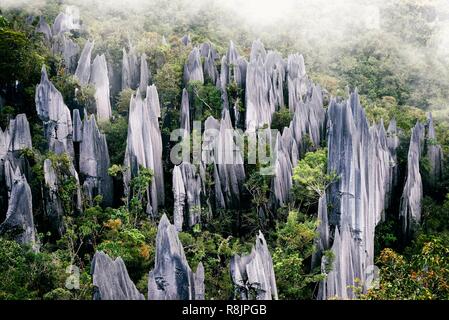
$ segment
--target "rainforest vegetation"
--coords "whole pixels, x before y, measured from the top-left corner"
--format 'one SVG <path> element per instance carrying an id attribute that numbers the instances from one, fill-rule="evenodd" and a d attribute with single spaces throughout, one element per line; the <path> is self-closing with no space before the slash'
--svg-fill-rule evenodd
<path id="1" fill-rule="evenodd" d="M 255 27 L 235 12 L 239 9 L 220 5 L 219 0 L 196 4 L 181 0 L 123 1 L 127 6 L 117 6 L 117 2 L 45 0 L 39 1 L 0 1 L 0 128 L 4 131 L 16 115 L 25 113 L 30 124 L 32 147 L 20 151 L 31 171 L 28 180 L 32 193 L 33 214 L 40 249 L 18 243 L 6 234 L 0 237 L 0 299 L 92 299 L 91 261 L 95 252 L 100 250 L 112 257 L 121 257 L 133 282 L 141 293 L 147 294 L 148 271 L 154 267 L 158 218 L 147 216 L 145 192 L 155 177 L 153 170 L 142 168 L 130 183 L 130 198 L 124 195 L 125 165 L 130 100 L 137 91 L 129 88 L 121 90 L 120 78 L 110 82 L 111 120 L 106 123 L 99 122 L 99 130 L 105 134 L 110 160 L 109 175 L 113 181 L 113 202 L 106 207 L 100 195 L 89 201 L 84 199 L 80 211 L 73 202 L 77 192 L 76 181 L 68 173 L 71 169 L 71 159 L 65 154 L 57 154 L 47 149 L 43 123 L 36 113 L 35 93 L 41 78 L 42 65 L 46 66 L 49 79 L 61 93 L 69 110 L 80 109 L 92 114 L 95 109 L 95 87 L 80 83 L 63 64 L 63 56 L 53 53 L 43 34 L 35 31 L 41 16 L 50 26 L 67 5 L 76 5 L 79 9 L 82 28 L 70 32 L 71 39 L 82 48 L 88 39 L 96 41 L 92 55 L 105 54 L 109 69 L 121 70 L 123 48 L 133 47 L 139 55 L 145 53 L 150 76 L 149 83 L 156 85 L 161 108 L 162 162 L 165 185 L 165 205 L 158 211 L 173 221 L 172 173 L 170 132 L 180 127 L 181 104 L 184 86 L 190 98 L 193 120 L 204 121 L 210 116 L 220 119 L 222 110 L 222 93 L 212 81 L 183 83 L 184 65 L 193 47 L 204 42 L 212 43 L 220 57 L 225 54 L 231 39 L 243 57 L 249 58 L 252 41 L 260 39 L 268 50 L 276 50 L 285 55 L 296 52 L 303 54 L 308 75 L 325 90 L 323 105 L 327 108 L 333 96 L 347 98 L 349 91 L 356 87 L 370 124 L 397 120 L 400 144 L 397 154 L 400 185 L 404 185 L 407 169 L 407 153 L 412 129 L 417 121 L 426 122 L 426 112 L 432 111 L 437 143 L 443 148 L 443 177 L 436 185 L 427 180 L 429 167 L 426 157 L 421 158 L 420 169 L 423 180 L 422 220 L 411 238 L 403 239 L 398 216 L 400 193 L 393 195 L 394 200 L 375 230 L 375 264 L 379 269 L 379 284 L 366 292 L 356 290 L 358 299 L 449 299 L 449 51 L 441 47 L 441 31 L 449 28 L 449 10 L 443 12 L 439 1 L 399 0 L 375 2 L 380 8 L 377 27 L 371 29 L 359 20 L 332 28 L 331 20 L 339 20 L 330 13 L 308 16 L 317 8 L 306 0 L 301 14 L 287 13 L 280 19 Z M 195 270 L 201 261 L 205 272 L 205 299 L 231 299 L 234 293 L 229 267 L 232 256 L 250 253 L 258 229 L 263 232 L 272 256 L 279 299 L 315 299 L 319 282 L 330 272 L 312 263 L 317 250 L 319 199 L 339 177 L 327 169 L 328 151 L 326 142 L 308 148 L 293 170 L 291 196 L 288 202 L 274 210 L 271 205 L 272 192 L 271 177 L 260 174 L 260 164 L 245 164 L 246 178 L 241 196 L 241 206 L 236 209 L 214 209 L 210 218 L 206 196 L 201 203 L 201 220 L 205 222 L 178 233 L 189 264 Z M 54 233 L 45 214 L 44 179 L 44 162 L 50 159 L 57 176 L 62 179 L 58 189 L 64 215 L 64 231 L 60 234 Z M 286 103 L 273 114 L 271 128 L 281 130 L 289 125 L 294 116 Z M 245 112 L 245 92 L 232 82 L 226 89 L 232 105 Z M 5 219 L 8 205 L 6 188 L 0 186 L 0 223 Z M 185 46 L 180 39 L 189 34 L 190 42 Z M 322 253 L 333 260 L 331 249 Z M 214 180 L 208 179 L 208 188 L 213 189 Z"/>

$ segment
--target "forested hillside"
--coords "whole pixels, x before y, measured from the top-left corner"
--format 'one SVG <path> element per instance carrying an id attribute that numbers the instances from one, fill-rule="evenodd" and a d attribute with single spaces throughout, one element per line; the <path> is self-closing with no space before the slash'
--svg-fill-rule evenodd
<path id="1" fill-rule="evenodd" d="M 449 295 L 449 44 L 449 8 L 444 1 L 405 0 L 381 1 L 299 1 L 273 20 L 259 21 L 256 13 L 214 0 L 89 1 L 63 0 L 19 1 L 0 0 L 0 279 L 0 299 L 89 300 L 129 299 L 133 300 L 272 299 L 447 299 Z"/>

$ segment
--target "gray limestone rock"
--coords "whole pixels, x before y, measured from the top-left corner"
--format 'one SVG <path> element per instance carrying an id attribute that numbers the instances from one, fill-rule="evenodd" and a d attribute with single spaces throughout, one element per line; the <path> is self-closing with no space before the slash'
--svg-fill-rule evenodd
<path id="1" fill-rule="evenodd" d="M 78 109 L 74 109 L 73 112 L 73 130 L 72 128 L 73 136 L 73 142 L 80 142 L 82 141 L 83 129 L 83 124 L 81 120 L 80 114 Z"/>
<path id="2" fill-rule="evenodd" d="M 108 74 L 108 70 L 106 60 L 104 55 L 97 55 L 94 60 L 91 67 L 91 71 L 90 82 L 95 88 L 96 114 L 98 122 L 109 121 L 112 115 L 110 99 L 110 90 Z"/>
<path id="3" fill-rule="evenodd" d="M 10 198 L 8 204 L 8 210 L 6 214 L 6 218 L 4 222 L 0 224 L 0 235 L 5 235 L 15 240 L 19 243 L 32 245 L 35 250 L 37 250 L 36 241 L 36 230 L 34 225 L 32 205 L 32 195 L 31 190 L 24 175 L 23 176 L 18 170 L 14 176 Z"/>
<path id="4" fill-rule="evenodd" d="M 39 21 L 39 22 L 36 28 L 36 32 L 43 33 L 45 40 L 49 43 L 51 40 L 53 35 L 50 27 L 46 21 L 45 20 L 43 16 L 40 16 Z"/>
<path id="5" fill-rule="evenodd" d="M 75 71 L 77 64 L 77 59 L 80 49 L 80 47 L 71 39 L 65 34 L 61 33 L 53 38 L 51 47 L 53 54 L 58 54 L 62 56 L 66 68 L 71 74 Z"/>
<path id="6" fill-rule="evenodd" d="M 101 194 L 104 206 L 111 206 L 113 202 L 113 184 L 112 179 L 108 173 L 108 170 L 110 166 L 109 154 L 105 135 L 100 133 L 94 117 L 86 117 L 83 122 L 82 142 L 80 144 L 80 164 L 79 162 L 80 173 L 84 181 L 83 188 L 85 197 L 92 205 L 94 197 Z"/>
<path id="7" fill-rule="evenodd" d="M 139 85 L 140 80 L 140 76 L 139 69 L 140 71 L 139 61 L 136 53 L 133 47 L 131 47 L 128 53 L 125 48 L 123 49 L 122 72 L 122 90 L 127 88 L 136 89 Z"/>
<path id="8" fill-rule="evenodd" d="M 438 182 L 442 179 L 443 165 L 443 155 L 442 151 L 441 146 L 437 144 L 435 130 L 434 128 L 432 115 L 430 112 L 428 115 L 427 125 L 426 146 L 426 155 L 430 165 L 430 175 L 428 178 L 431 186 L 435 186 L 437 182 Z"/>
<path id="9" fill-rule="evenodd" d="M 92 41 L 88 40 L 85 45 L 81 53 L 75 73 L 75 77 L 79 80 L 80 85 L 85 85 L 89 84 L 89 82 L 91 75 L 91 58 L 92 52 L 94 45 L 94 41 Z"/>
<path id="10" fill-rule="evenodd" d="M 140 85 L 139 87 L 140 91 L 142 94 L 146 92 L 150 79 L 149 71 L 148 67 L 146 54 L 145 53 L 141 55 L 140 68 Z"/>
<path id="11" fill-rule="evenodd" d="M 119 257 L 114 260 L 109 257 L 108 255 L 101 251 L 97 251 L 94 256 L 91 266 L 91 272 L 94 289 L 93 300 L 145 300 L 144 295 L 139 292 L 129 276 L 125 265 L 122 259 Z"/>
<path id="12" fill-rule="evenodd" d="M 256 244 L 249 255 L 243 256 L 235 255 L 231 260 L 230 271 L 235 290 L 235 298 L 243 300 L 267 300 L 278 299 L 278 296 L 272 259 L 263 235 L 260 230 L 256 240 Z"/>
<path id="13" fill-rule="evenodd" d="M 155 266 L 154 270 L 150 271 L 148 277 L 148 300 L 192 300 L 204 298 L 204 270 L 202 264 L 198 264 L 197 272 L 193 273 L 187 262 L 182 244 L 179 240 L 175 226 L 170 223 L 165 213 L 159 222 L 156 240 L 156 249 Z"/>
<path id="14" fill-rule="evenodd" d="M 329 230 L 335 230 L 331 247 L 335 257 L 332 271 L 327 276 L 326 280 L 320 284 L 319 299 L 326 299 L 334 297 L 342 299 L 354 298 L 353 286 L 362 285 L 362 291 L 366 290 L 365 283 L 368 267 L 373 265 L 374 255 L 374 234 L 376 226 L 381 220 L 387 205 L 391 182 L 394 162 L 387 141 L 386 133 L 382 123 L 369 127 L 364 111 L 360 104 L 358 93 L 354 92 L 347 101 L 339 103 L 334 100 L 331 101 L 327 116 L 328 120 L 328 172 L 337 174 L 339 179 L 328 188 L 328 200 L 330 204 L 329 219 Z M 327 233 L 320 229 L 322 245 L 326 245 Z M 356 278 L 360 279 L 360 283 L 355 282 Z"/>
<path id="15" fill-rule="evenodd" d="M 407 160 L 407 172 L 404 189 L 401 197 L 399 214 L 402 224 L 402 229 L 403 235 L 407 238 L 413 234 L 415 224 L 420 223 L 421 219 L 421 205 L 423 194 L 423 190 L 422 179 L 419 168 L 420 160 L 424 147 L 425 131 L 425 127 L 420 123 L 418 121 L 412 131 Z"/>
<path id="16" fill-rule="evenodd" d="M 184 82 L 186 86 L 190 81 L 198 81 L 202 83 L 204 83 L 204 78 L 201 60 L 201 57 L 199 49 L 195 46 L 190 53 L 184 66 Z"/>
<path id="17" fill-rule="evenodd" d="M 48 149 L 57 153 L 67 152 L 72 158 L 74 154 L 72 138 L 72 124 L 70 112 L 64 102 L 61 94 L 49 80 L 46 71 L 45 66 L 43 66 L 41 80 L 40 84 L 37 86 L 35 98 L 37 114 L 44 124 L 45 136 L 48 142 Z"/>
<path id="18" fill-rule="evenodd" d="M 179 166 L 175 166 L 173 170 L 173 188 L 174 206 L 174 210 L 173 214 L 174 218 L 174 224 L 178 232 L 181 232 L 182 230 L 184 218 L 184 210 L 186 198 L 186 193 L 183 180 L 181 171 Z"/>
<path id="19" fill-rule="evenodd" d="M 147 193 L 148 202 L 147 209 L 147 213 L 153 215 L 157 215 L 158 207 L 164 203 L 164 186 L 162 166 L 162 140 L 157 117 L 154 113 L 158 106 L 152 106 L 150 102 L 155 100 L 150 96 L 143 100 L 138 89 L 136 93 L 131 99 L 129 115 L 129 121 L 127 143 L 124 166 L 128 169 L 124 176 L 125 190 L 128 196 L 130 196 L 129 184 L 132 177 L 135 177 L 138 173 L 140 166 L 153 170 L 154 177 Z"/>
<path id="20" fill-rule="evenodd" d="M 78 212 L 82 212 L 82 202 L 81 189 L 78 175 L 72 163 L 69 164 L 69 168 L 60 167 L 57 163 L 53 163 L 50 159 L 45 159 L 43 168 L 45 185 L 43 189 L 44 205 L 44 213 L 48 220 L 52 231 L 59 236 L 61 236 L 65 233 L 64 218 L 64 212 L 63 201 L 60 196 L 59 192 L 62 184 L 69 179 L 74 179 L 76 186 L 76 193 L 74 201 L 74 210 Z"/>

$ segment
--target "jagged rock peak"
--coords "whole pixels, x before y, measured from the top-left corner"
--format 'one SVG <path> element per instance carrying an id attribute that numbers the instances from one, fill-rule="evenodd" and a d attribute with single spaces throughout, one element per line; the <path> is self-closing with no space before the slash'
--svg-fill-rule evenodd
<path id="1" fill-rule="evenodd" d="M 139 88 L 141 93 L 145 93 L 150 80 L 150 76 L 148 67 L 147 58 L 146 54 L 144 52 L 141 56 L 140 65 L 140 83 Z"/>
<path id="2" fill-rule="evenodd" d="M 157 117 L 155 118 L 160 118 L 161 116 L 160 106 L 159 97 L 157 89 L 155 85 L 151 85 L 146 88 L 146 97 L 147 107 L 149 108 L 151 115 Z"/>
<path id="3" fill-rule="evenodd" d="M 125 187 L 125 192 L 130 196 L 129 186 L 131 179 L 137 175 L 140 166 L 153 170 L 154 176 L 147 194 L 148 198 L 147 209 L 147 213 L 151 215 L 157 215 L 158 207 L 164 203 L 164 186 L 162 166 L 162 141 L 158 121 L 148 106 L 148 102 L 143 100 L 138 89 L 134 96 L 132 96 L 130 104 L 128 133 L 124 164 L 127 169 L 124 177 Z"/>
<path id="4" fill-rule="evenodd" d="M 90 83 L 92 83 L 95 87 L 96 114 L 97 118 L 99 122 L 108 121 L 112 115 L 110 99 L 110 93 L 107 62 L 104 55 L 97 55 L 94 60 L 91 69 Z"/>
<path id="5" fill-rule="evenodd" d="M 256 240 L 256 244 L 249 255 L 243 256 L 235 255 L 231 260 L 230 270 L 235 289 L 236 298 L 243 300 L 267 300 L 278 299 L 277 289 L 272 259 L 265 239 L 260 230 Z"/>
<path id="6" fill-rule="evenodd" d="M 24 175 L 20 174 L 20 170 L 17 170 L 13 178 L 12 189 L 8 204 L 8 209 L 5 221 L 0 226 L 0 235 L 5 235 L 12 238 L 20 244 L 31 244 L 35 250 L 37 250 L 36 241 L 36 230 L 34 225 L 32 205 L 32 195 L 30 187 Z"/>
<path id="7" fill-rule="evenodd" d="M 96 195 L 101 195 L 103 199 L 103 205 L 107 206 L 111 206 L 113 202 L 113 185 L 112 178 L 109 176 L 108 171 L 110 164 L 109 154 L 105 135 L 100 133 L 95 120 L 95 117 L 91 116 L 92 117 L 85 117 L 82 127 L 83 128 L 82 141 L 80 144 L 80 164 L 79 162 L 80 173 L 84 179 L 83 188 L 84 193 L 88 201 L 92 202 Z"/>
<path id="8" fill-rule="evenodd" d="M 145 300 L 144 295 L 139 292 L 129 276 L 125 265 L 121 257 L 117 257 L 115 260 L 111 259 L 108 255 L 101 251 L 97 251 L 94 256 L 91 267 L 91 272 L 94 289 L 93 300 Z"/>
<path id="9" fill-rule="evenodd" d="M 201 57 L 199 49 L 195 46 L 190 53 L 184 66 L 184 82 L 186 86 L 190 81 L 198 81 L 202 83 L 204 83 L 204 78 L 201 60 Z"/>
<path id="10" fill-rule="evenodd" d="M 173 186 L 174 208 L 174 214 L 173 212 L 174 220 L 174 224 L 178 232 L 181 232 L 182 230 L 184 218 L 184 210 L 186 198 L 186 193 L 183 180 L 181 171 L 179 166 L 175 166 L 173 170 Z"/>
<path id="11" fill-rule="evenodd" d="M 420 160 L 423 150 L 425 135 L 425 128 L 423 124 L 417 122 L 412 131 L 407 159 L 407 172 L 406 179 L 400 203 L 400 209 L 399 214 L 402 226 L 402 231 L 405 238 L 409 238 L 413 234 L 415 225 L 419 223 L 421 219 L 421 205 L 423 194 L 423 189 L 422 178 L 420 172 Z"/>
<path id="12" fill-rule="evenodd" d="M 427 158 L 429 161 L 430 166 L 430 170 L 428 179 L 431 185 L 435 187 L 436 183 L 442 179 L 443 163 L 443 155 L 441 146 L 437 143 L 434 125 L 433 126 L 433 121 L 432 114 L 428 112 L 427 119 L 427 133 L 426 140 Z"/>
<path id="13" fill-rule="evenodd" d="M 181 43 L 182 43 L 186 46 L 190 44 L 191 42 L 191 38 L 189 34 L 185 35 L 181 38 Z"/>
<path id="14" fill-rule="evenodd" d="M 140 78 L 140 74 L 139 72 L 140 68 L 139 64 L 139 60 L 136 53 L 134 47 L 130 46 L 129 52 L 127 52 L 125 48 L 123 48 L 122 71 L 122 90 L 128 88 L 135 89 L 139 86 Z"/>
<path id="15" fill-rule="evenodd" d="M 77 67 L 75 73 L 75 77 L 80 81 L 78 82 L 82 85 L 87 85 L 89 82 L 91 75 L 91 56 L 95 41 L 93 41 L 87 40 L 87 41 L 83 49 L 79 59 Z"/>
<path id="16" fill-rule="evenodd" d="M 343 299 L 352 298 L 356 295 L 351 288 L 357 285 L 362 285 L 362 290 L 366 291 L 365 282 L 367 269 L 363 266 L 372 266 L 374 258 L 374 236 L 375 228 L 381 219 L 386 207 L 392 179 L 392 158 L 387 143 L 385 130 L 382 124 L 369 127 L 364 111 L 361 105 L 357 91 L 350 94 L 349 100 L 339 103 L 333 99 L 330 104 L 327 115 L 328 121 L 328 172 L 337 174 L 338 178 L 328 189 L 328 200 L 332 208 L 329 213 L 329 225 L 334 227 L 335 232 L 332 250 L 335 254 L 334 269 L 320 285 L 320 299 L 326 299 L 336 297 Z M 326 240 L 325 233 L 321 232 L 323 245 Z M 360 279 L 360 283 L 356 283 L 356 278 Z"/>
<path id="17" fill-rule="evenodd" d="M 36 28 L 36 32 L 43 33 L 46 40 L 47 41 L 51 41 L 52 37 L 52 31 L 50 27 L 43 16 L 41 16 L 40 15 L 38 24 Z"/>
<path id="18" fill-rule="evenodd" d="M 156 240 L 155 269 L 149 272 L 148 281 L 148 300 L 192 300 L 204 298 L 204 270 L 202 264 L 198 265 L 196 274 L 192 272 L 189 266 L 185 256 L 183 247 L 179 239 L 175 226 L 170 223 L 165 213 L 160 220 Z"/>
<path id="19" fill-rule="evenodd" d="M 25 114 L 18 114 L 15 119 L 11 119 L 9 124 L 8 131 L 8 136 L 9 142 L 8 151 L 12 152 L 18 151 L 29 148 L 28 149 L 32 148 L 32 141 L 31 137 L 29 124 L 27 118 Z"/>
<path id="20" fill-rule="evenodd" d="M 73 142 L 81 142 L 82 140 L 82 133 L 83 133 L 81 117 L 80 114 L 79 109 L 74 109 L 73 112 Z"/>
<path id="21" fill-rule="evenodd" d="M 39 117 L 44 123 L 45 136 L 48 142 L 48 146 L 50 150 L 56 153 L 60 153 L 65 152 L 72 156 L 74 155 L 72 137 L 72 124 L 70 111 L 64 102 L 61 94 L 49 80 L 48 76 L 44 65 L 42 68 L 41 80 L 36 89 L 35 101 L 37 113 Z"/>

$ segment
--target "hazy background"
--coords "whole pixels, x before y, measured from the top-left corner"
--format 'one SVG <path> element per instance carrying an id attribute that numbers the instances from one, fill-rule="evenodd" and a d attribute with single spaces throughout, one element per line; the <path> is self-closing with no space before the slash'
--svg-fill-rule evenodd
<path id="1" fill-rule="evenodd" d="M 274 49 L 286 54 L 296 52 L 304 54 L 307 67 L 312 76 L 326 85 L 332 93 L 340 93 L 344 85 L 357 86 L 371 98 L 380 98 L 369 92 L 371 88 L 363 88 L 364 75 L 360 68 L 380 68 L 376 78 L 368 81 L 375 82 L 377 96 L 379 87 L 385 86 L 384 96 L 394 95 L 395 86 L 408 94 L 394 97 L 402 104 L 407 104 L 434 111 L 437 117 L 445 117 L 449 108 L 449 1 L 445 0 L 245 0 L 114 0 L 104 1 L 94 0 L 38 1 L 20 0 L 0 0 L 0 7 L 4 9 L 18 8 L 36 15 L 44 14 L 50 22 L 56 15 L 55 2 L 78 6 L 86 33 L 98 41 L 98 48 L 111 47 L 112 38 L 117 37 L 135 43 L 141 41 L 143 33 L 153 32 L 168 38 L 192 32 L 194 42 L 211 40 L 223 54 L 230 39 L 235 41 L 242 54 L 248 54 L 252 40 L 260 38 L 268 48 Z"/>

